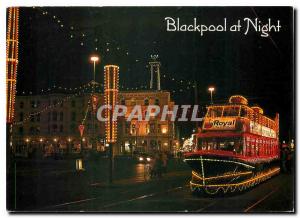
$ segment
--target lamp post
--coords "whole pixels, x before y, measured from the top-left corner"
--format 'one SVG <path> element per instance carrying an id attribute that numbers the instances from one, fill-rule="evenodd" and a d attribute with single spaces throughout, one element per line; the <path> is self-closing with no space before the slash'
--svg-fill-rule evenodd
<path id="1" fill-rule="evenodd" d="M 39 149 L 39 155 L 41 151 L 43 154 L 44 152 L 42 151 L 44 151 L 43 147 L 43 143 L 44 139 L 42 138 L 39 139 L 40 144 Z"/>
<path id="2" fill-rule="evenodd" d="M 213 87 L 209 87 L 208 90 L 210 93 L 210 98 L 211 102 L 209 103 L 213 104 L 213 93 L 215 90 L 215 88 Z"/>
<path id="3" fill-rule="evenodd" d="M 30 139 L 28 138 L 25 139 L 26 143 L 26 147 L 25 151 L 26 153 L 26 157 L 28 155 L 29 145 Z"/>
<path id="4" fill-rule="evenodd" d="M 90 59 L 93 63 L 93 76 L 92 93 L 92 104 L 94 104 L 93 99 L 95 91 L 95 79 L 96 67 L 96 63 L 99 62 L 100 59 L 99 56 L 95 55 L 92 55 L 90 58 Z M 93 130 L 92 135 L 92 149 L 96 150 L 95 141 L 95 114 L 93 114 L 92 119 L 92 132 Z"/>
<path id="5" fill-rule="evenodd" d="M 58 140 L 59 139 L 55 138 L 52 140 L 54 141 L 55 155 L 56 156 L 57 156 L 58 150 L 58 142 L 57 144 Z"/>
<path id="6" fill-rule="evenodd" d="M 99 60 L 99 57 L 95 55 L 92 55 L 90 58 L 90 59 L 93 63 L 93 80 L 95 83 L 95 78 L 96 66 L 96 62 L 100 61 Z"/>
<path id="7" fill-rule="evenodd" d="M 70 137 L 66 140 L 68 141 L 68 146 L 67 150 L 68 154 L 71 154 L 72 150 L 71 143 L 72 139 Z"/>

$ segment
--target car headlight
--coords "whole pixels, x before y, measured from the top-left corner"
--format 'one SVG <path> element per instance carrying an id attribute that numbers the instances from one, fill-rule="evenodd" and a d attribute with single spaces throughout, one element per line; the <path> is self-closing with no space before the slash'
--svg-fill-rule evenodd
<path id="1" fill-rule="evenodd" d="M 152 158 L 148 157 L 145 159 L 149 162 L 152 160 L 150 159 Z"/>
<path id="2" fill-rule="evenodd" d="M 145 159 L 143 157 L 139 157 L 139 161 L 143 161 Z"/>

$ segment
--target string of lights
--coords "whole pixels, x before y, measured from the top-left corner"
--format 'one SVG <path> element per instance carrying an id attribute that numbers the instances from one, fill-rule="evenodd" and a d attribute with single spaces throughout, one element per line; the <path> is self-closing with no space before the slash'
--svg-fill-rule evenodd
<path id="1" fill-rule="evenodd" d="M 196 191 L 205 191 L 205 193 L 212 195 L 214 195 L 221 191 L 225 194 L 228 192 L 242 191 L 259 184 L 260 183 L 266 180 L 279 173 L 281 168 L 277 167 L 265 172 L 263 172 L 256 175 L 244 181 L 236 183 L 231 183 L 225 184 L 227 183 L 221 184 L 208 184 L 210 185 L 201 184 L 190 181 L 190 187 L 193 192 Z"/>
<path id="2" fill-rule="evenodd" d="M 81 46 L 86 45 L 88 41 L 92 41 L 96 46 L 94 51 L 99 51 L 100 47 L 102 47 L 102 52 L 106 53 L 111 51 L 118 52 L 121 54 L 125 54 L 125 56 L 131 56 L 135 52 L 130 52 L 129 49 L 122 46 L 115 40 L 110 36 L 106 35 L 105 31 L 101 32 L 101 37 L 96 37 L 94 31 L 88 32 L 89 28 L 84 29 L 79 27 L 75 25 L 71 25 L 64 21 L 63 18 L 51 12 L 51 9 L 40 7 L 33 7 L 37 12 L 51 20 L 55 23 L 64 31 L 65 31 L 69 38 L 73 40 L 73 41 L 77 39 Z M 180 79 L 175 78 L 173 75 L 166 72 L 162 74 L 162 78 L 169 82 L 174 82 L 174 85 L 170 85 L 171 89 L 168 88 L 171 93 L 182 93 L 192 91 L 195 87 L 194 81 L 190 80 Z M 132 87 L 128 87 L 120 84 L 120 91 L 141 90 L 146 90 L 149 88 L 147 84 L 143 84 Z M 42 94 L 43 93 L 51 92 L 55 90 L 60 91 L 70 91 L 68 92 L 76 91 L 76 88 L 70 88 L 58 86 L 54 86 L 42 90 Z M 136 64 L 145 62 L 141 61 L 144 58 L 133 57 L 131 58 Z M 32 94 L 32 91 L 27 92 L 23 91 L 22 94 Z M 146 69 L 149 67 L 146 63 L 145 67 Z M 157 44 L 157 41 L 154 41 L 153 44 Z M 99 86 L 103 87 L 103 83 Z M 101 46 L 99 45 L 101 40 Z M 130 71 L 129 67 L 127 70 Z"/>
<path id="3" fill-rule="evenodd" d="M 99 51 L 101 47 L 102 48 L 102 52 L 105 53 L 114 52 L 118 52 L 122 54 L 124 54 L 124 56 L 128 56 L 133 52 L 130 52 L 128 48 L 123 48 L 118 41 L 113 39 L 112 37 L 107 35 L 105 31 L 101 32 L 101 37 L 97 36 L 93 36 L 95 35 L 94 29 L 97 27 L 91 28 L 82 28 L 74 25 L 70 25 L 57 15 L 42 7 L 32 7 L 43 16 L 46 17 L 51 20 L 58 25 L 58 27 L 64 31 L 68 37 L 70 39 L 73 41 L 77 40 L 79 44 L 79 45 L 83 47 L 89 43 L 93 43 L 95 47 L 94 48 L 95 51 Z M 134 58 L 135 62 L 138 63 L 140 62 L 141 58 Z M 94 30 L 92 31 L 88 31 L 89 29 Z"/>
<path id="4" fill-rule="evenodd" d="M 90 101 L 89 99 L 87 106 L 84 117 L 83 118 L 81 122 L 81 125 L 85 125 L 84 124 L 86 120 L 87 116 L 90 106 Z"/>
<path id="5" fill-rule="evenodd" d="M 14 122 L 13 125 L 23 125 L 24 123 L 29 121 L 32 116 L 35 116 L 43 113 L 53 109 L 62 104 L 69 101 L 75 97 L 81 96 L 85 94 L 87 94 L 82 90 L 78 92 L 70 95 L 68 95 L 61 99 L 57 100 L 57 102 L 49 105 L 36 112 L 31 113 L 27 116 L 21 121 L 17 122 Z"/>

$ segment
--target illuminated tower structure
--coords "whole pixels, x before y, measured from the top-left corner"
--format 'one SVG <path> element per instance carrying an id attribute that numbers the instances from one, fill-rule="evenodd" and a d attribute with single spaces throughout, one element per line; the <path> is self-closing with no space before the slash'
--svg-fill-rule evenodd
<path id="1" fill-rule="evenodd" d="M 108 65 L 104 66 L 104 95 L 106 108 L 105 113 L 106 122 L 105 123 L 105 127 L 106 143 L 109 144 L 109 183 L 112 183 L 113 177 L 113 144 L 115 144 L 117 140 L 117 121 L 113 119 L 113 112 L 116 105 L 117 104 L 119 84 L 119 67 L 115 65 Z"/>
<path id="2" fill-rule="evenodd" d="M 12 130 L 14 119 L 14 112 L 15 100 L 16 90 L 17 72 L 18 60 L 19 26 L 19 7 L 9 7 L 8 10 L 7 31 L 6 46 L 6 117 L 7 127 L 6 125 L 7 131 L 7 161 L 9 166 L 10 159 L 8 154 L 13 150 L 12 139 Z"/>
<path id="3" fill-rule="evenodd" d="M 16 89 L 17 72 L 18 60 L 19 26 L 19 8 L 15 7 L 10 7 L 8 10 L 7 32 L 6 45 L 6 82 L 7 112 L 7 116 L 6 120 L 8 124 L 12 124 L 14 120 L 14 109 Z"/>
<path id="4" fill-rule="evenodd" d="M 112 115 L 116 104 L 117 104 L 118 93 L 119 75 L 119 67 L 115 65 L 108 65 L 104 66 L 104 68 L 105 73 L 104 78 L 105 88 L 104 93 L 105 91 L 105 104 L 107 107 L 105 111 L 106 123 L 106 139 L 107 143 L 115 143 L 117 139 L 117 121 L 113 121 L 112 119 Z"/>
<path id="5" fill-rule="evenodd" d="M 161 63 L 158 60 L 158 55 L 151 55 L 151 61 L 149 62 L 150 68 L 150 89 L 161 90 L 160 81 L 160 67 Z"/>

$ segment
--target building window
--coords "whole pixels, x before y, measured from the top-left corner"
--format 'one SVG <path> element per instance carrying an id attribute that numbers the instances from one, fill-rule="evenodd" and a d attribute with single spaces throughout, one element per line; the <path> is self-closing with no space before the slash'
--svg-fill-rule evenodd
<path id="1" fill-rule="evenodd" d="M 71 119 L 72 121 L 76 121 L 76 112 L 72 112 L 71 115 Z"/>
<path id="2" fill-rule="evenodd" d="M 20 105 L 19 105 L 21 109 L 24 108 L 24 102 L 20 102 Z"/>
<path id="3" fill-rule="evenodd" d="M 34 127 L 30 127 L 30 134 L 33 135 L 35 134 L 35 128 Z"/>
<path id="4" fill-rule="evenodd" d="M 57 112 L 55 111 L 53 112 L 52 113 L 52 121 L 57 121 Z"/>
<path id="5" fill-rule="evenodd" d="M 74 100 L 71 101 L 71 106 L 74 107 L 76 106 L 76 101 Z"/>
<path id="6" fill-rule="evenodd" d="M 19 121 L 23 121 L 24 117 L 24 115 L 21 111 L 21 113 L 19 113 Z"/>
<path id="7" fill-rule="evenodd" d="M 34 116 L 35 115 L 30 115 L 30 121 L 33 122 L 35 121 Z"/>
<path id="8" fill-rule="evenodd" d="M 130 122 L 127 122 L 126 120 L 125 125 L 125 134 L 131 133 L 130 132 Z"/>
<path id="9" fill-rule="evenodd" d="M 136 128 L 135 124 L 132 124 L 131 127 L 131 134 L 135 134 L 136 132 Z"/>
<path id="10" fill-rule="evenodd" d="M 23 127 L 19 127 L 19 135 L 23 135 L 24 133 L 24 128 Z"/>
<path id="11" fill-rule="evenodd" d="M 41 133 L 40 132 L 40 127 L 39 126 L 35 128 L 36 135 L 37 134 Z"/>
<path id="12" fill-rule="evenodd" d="M 40 122 L 40 114 L 37 114 L 36 117 L 36 121 L 39 122 Z"/>
<path id="13" fill-rule="evenodd" d="M 155 99 L 155 105 L 159 105 L 160 103 L 159 99 Z"/>
<path id="14" fill-rule="evenodd" d="M 136 101 L 134 97 L 133 99 L 132 97 L 130 105 L 133 106 L 135 106 L 136 105 Z"/>
<path id="15" fill-rule="evenodd" d="M 60 112 L 60 121 L 63 121 L 63 112 Z"/>
<path id="16" fill-rule="evenodd" d="M 125 105 L 125 103 L 126 103 L 124 98 L 122 98 L 121 101 L 121 105 Z"/>
<path id="17" fill-rule="evenodd" d="M 150 124 L 150 133 L 155 133 L 155 124 L 151 123 L 153 124 Z"/>
<path id="18" fill-rule="evenodd" d="M 144 101 L 144 105 L 147 106 L 149 105 L 149 99 L 147 97 Z"/>
<path id="19" fill-rule="evenodd" d="M 63 125 L 60 125 L 59 132 L 62 133 L 63 131 Z"/>
<path id="20" fill-rule="evenodd" d="M 52 127 L 53 132 L 57 132 L 57 125 L 55 124 L 53 124 Z"/>
<path id="21" fill-rule="evenodd" d="M 75 133 L 76 129 L 76 128 L 75 124 L 71 124 L 70 128 L 70 132 Z"/>

